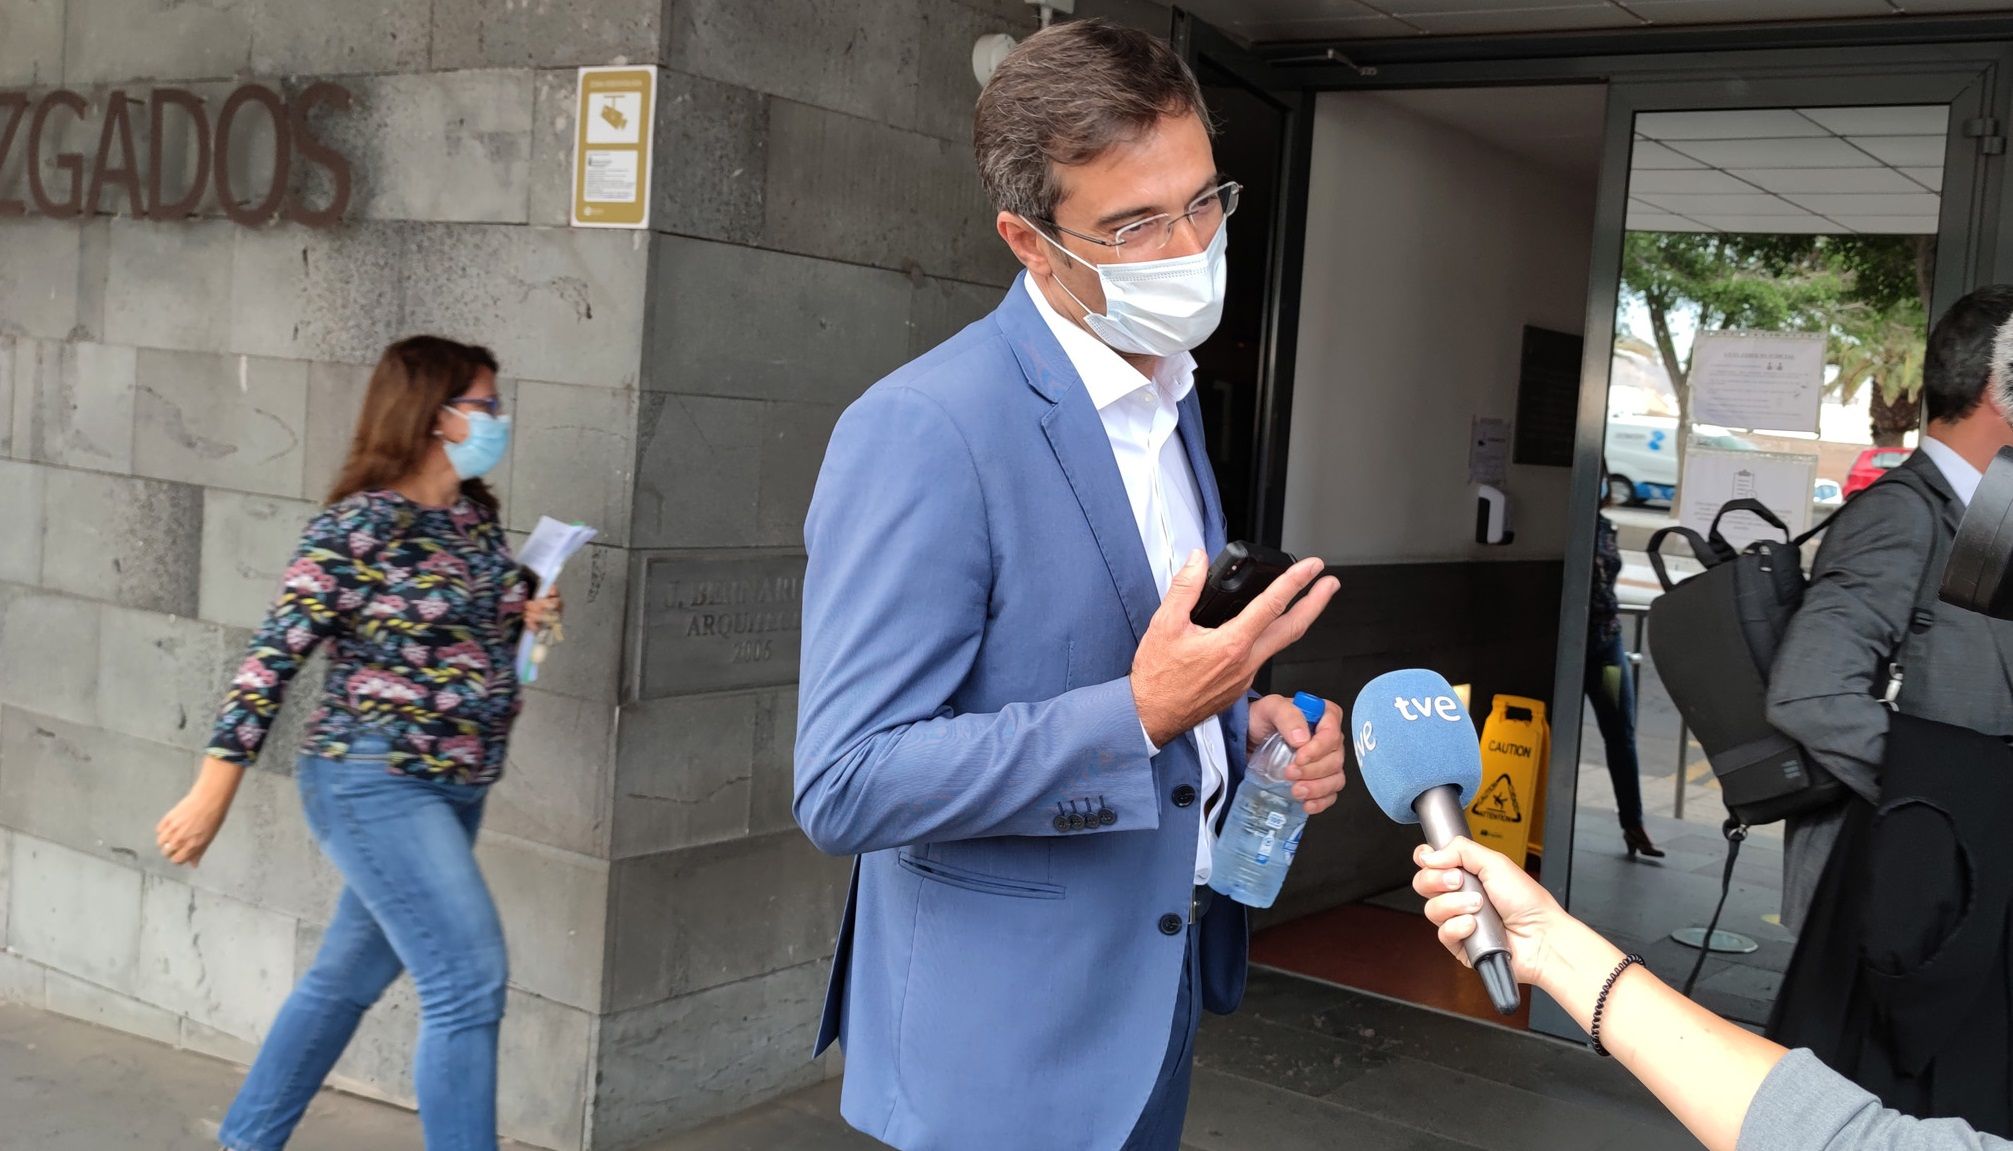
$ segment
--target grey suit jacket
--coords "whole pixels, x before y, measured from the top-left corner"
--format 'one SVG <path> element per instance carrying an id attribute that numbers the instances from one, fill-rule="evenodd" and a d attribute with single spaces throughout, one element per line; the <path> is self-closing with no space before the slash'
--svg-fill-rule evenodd
<path id="1" fill-rule="evenodd" d="M 1936 536 L 1944 536 L 1940 562 L 1946 562 L 1964 507 L 1932 460 L 1919 451 L 1901 466 L 1916 470 L 1938 497 L 1933 513 L 1917 493 L 1897 483 L 1878 484 L 1856 497 L 1826 532 L 1803 604 L 1786 631 L 1769 683 L 1769 720 L 1862 797 L 1876 803 L 1890 715 L 1880 700 L 1883 663 L 1898 654 L 1905 673 L 1900 708 L 1910 714 L 1995 735 L 2013 734 L 2013 625 L 1937 602 L 1932 628 L 1920 635 L 1909 634 L 1910 619 Z M 1786 927 L 1799 931 L 1844 818 L 1843 809 L 1790 820 L 1786 829 L 1783 920 Z"/>
<path id="2" fill-rule="evenodd" d="M 2013 1145 L 1992 1135 L 1978 1133 L 1958 1119 L 1921 1120 L 1885 1110 L 1875 1097 L 1826 1067 L 1808 1051 L 1795 1051 L 1786 1056 L 1769 1075 L 1751 1103 L 1738 1138 L 1738 1151 L 2003 1151 Z"/>

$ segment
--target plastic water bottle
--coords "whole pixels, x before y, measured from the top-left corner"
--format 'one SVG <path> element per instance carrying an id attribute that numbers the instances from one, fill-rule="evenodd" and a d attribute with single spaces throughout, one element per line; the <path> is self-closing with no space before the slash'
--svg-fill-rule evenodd
<path id="1" fill-rule="evenodd" d="M 1297 753 L 1276 733 L 1252 756 L 1214 849 L 1210 887 L 1250 908 L 1269 908 L 1278 896 L 1298 846 L 1308 816 L 1301 802 L 1295 799 L 1285 773 Z M 1311 728 L 1317 728 L 1325 712 L 1325 700 L 1302 692 L 1293 699 Z"/>

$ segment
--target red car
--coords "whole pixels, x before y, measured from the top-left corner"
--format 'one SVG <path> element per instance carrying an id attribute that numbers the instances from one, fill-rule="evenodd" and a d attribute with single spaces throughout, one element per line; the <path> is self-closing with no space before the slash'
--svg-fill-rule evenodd
<path id="1" fill-rule="evenodd" d="M 1861 453 L 1849 471 L 1843 486 L 1843 497 L 1848 500 L 1870 486 L 1888 471 L 1901 465 L 1912 453 L 1912 449 L 1902 448 L 1870 448 Z"/>

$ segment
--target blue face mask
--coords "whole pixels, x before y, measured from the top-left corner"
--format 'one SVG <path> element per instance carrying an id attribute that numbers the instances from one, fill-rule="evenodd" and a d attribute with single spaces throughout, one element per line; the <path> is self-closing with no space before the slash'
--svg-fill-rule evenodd
<path id="1" fill-rule="evenodd" d="M 469 430 L 466 438 L 459 442 L 443 440 L 443 446 L 450 464 L 458 477 L 465 481 L 479 479 L 494 469 L 506 454 L 510 440 L 510 416 L 494 416 L 484 411 L 466 411 L 449 406 L 448 410 L 467 420 Z"/>

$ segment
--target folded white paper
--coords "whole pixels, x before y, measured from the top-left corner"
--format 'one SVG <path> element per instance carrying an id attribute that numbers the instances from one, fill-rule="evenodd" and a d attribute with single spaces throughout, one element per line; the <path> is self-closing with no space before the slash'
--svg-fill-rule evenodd
<path id="1" fill-rule="evenodd" d="M 566 563 L 582 548 L 597 536 L 597 530 L 582 524 L 565 524 L 550 517 L 542 517 L 517 555 L 520 563 L 540 579 L 534 595 L 542 595 L 556 583 Z M 532 656 L 538 639 L 528 626 L 521 638 L 517 661 L 519 681 L 526 683 L 536 682 L 537 665 Z"/>

